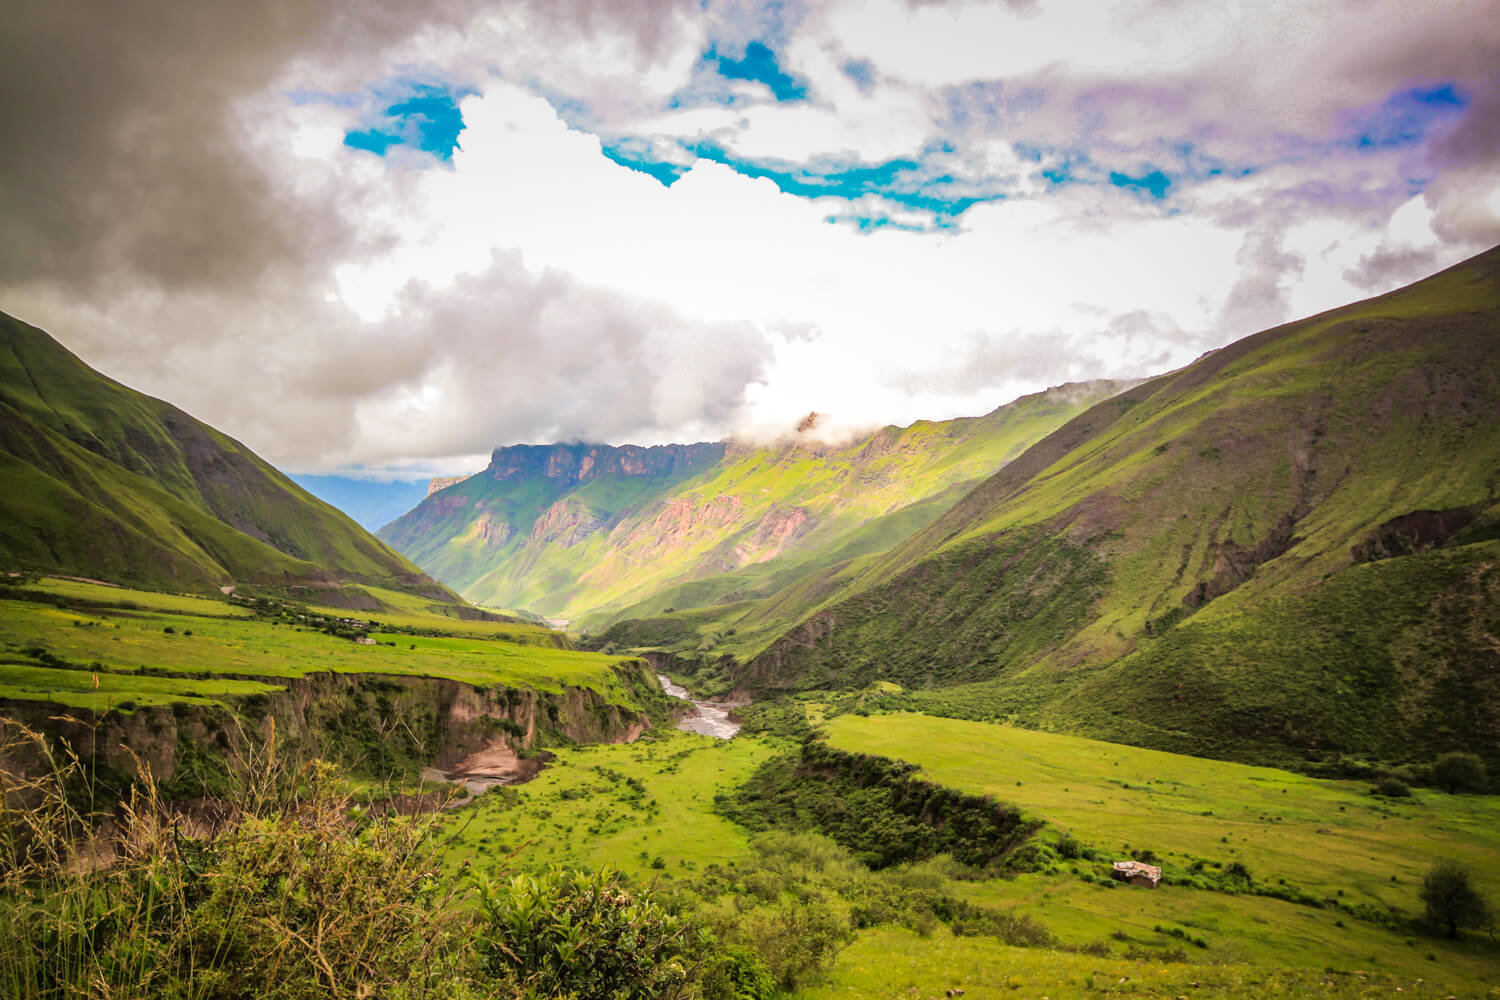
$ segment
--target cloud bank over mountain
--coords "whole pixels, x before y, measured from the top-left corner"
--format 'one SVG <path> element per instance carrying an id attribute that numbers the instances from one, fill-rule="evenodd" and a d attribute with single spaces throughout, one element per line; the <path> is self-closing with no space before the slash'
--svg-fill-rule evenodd
<path id="1" fill-rule="evenodd" d="M 347 4 L 291 0 L 260 5 L 22 1 L 0 27 L 0 87 L 13 111 L 0 124 L 0 308 L 47 328 L 88 362 L 135 387 L 170 399 L 288 468 L 440 471 L 472 464 L 495 444 L 562 439 L 656 442 L 782 430 L 813 408 L 855 425 L 980 413 L 1021 393 L 1069 380 L 1159 372 L 1267 325 L 1397 286 L 1500 241 L 1500 23 L 1481 5 L 1334 2 L 1311 8 L 1248 2 L 1231 12 L 1152 2 L 910 3 L 635 2 Z"/>

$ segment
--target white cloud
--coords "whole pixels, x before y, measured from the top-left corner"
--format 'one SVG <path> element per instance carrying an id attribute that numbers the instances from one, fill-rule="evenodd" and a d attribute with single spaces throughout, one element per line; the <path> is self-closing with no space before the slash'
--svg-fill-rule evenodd
<path id="1" fill-rule="evenodd" d="M 496 444 L 570 436 L 649 443 L 784 427 L 814 408 L 852 426 L 979 413 L 1018 394 L 1073 378 L 1152 375 L 1260 327 L 1387 289 L 1467 255 L 1500 232 L 1491 136 L 1470 116 L 1430 144 L 1355 153 L 1329 144 L 1341 113 L 1376 106 L 1397 88 L 1440 79 L 1445 58 L 1475 81 L 1497 30 L 1434 8 L 1401 23 L 1398 6 L 1257 4 L 1230 18 L 1181 4 L 971 4 L 833 3 L 779 16 L 754 3 L 677 6 L 653 20 L 653 6 L 571 0 L 556 9 L 514 7 L 415 33 L 370 56 L 301 54 L 267 86 L 233 101 L 239 154 L 263 170 L 267 213 L 316 209 L 340 220 L 314 268 L 183 290 L 120 274 L 85 296 L 58 279 L 11 283 L 5 308 L 54 329 L 110 374 L 175 401 L 270 456 L 303 468 L 468 460 Z M 952 192 L 1006 193 L 1007 199 L 973 206 L 946 232 L 860 231 L 829 216 L 928 224 L 931 214 L 883 196 L 804 198 L 683 151 L 678 140 L 712 139 L 733 155 L 807 165 L 881 162 L 923 151 L 927 177 L 949 176 Z M 437 71 L 478 92 L 463 99 L 461 146 L 442 167 L 413 151 L 383 159 L 342 145 L 355 113 L 327 103 L 291 104 L 292 89 L 347 91 Z M 672 97 L 705 83 L 703 51 L 762 38 L 776 42 L 780 67 L 808 87 L 806 101 L 773 103 L 764 85 L 734 82 L 735 106 L 670 108 Z M 630 139 L 689 170 L 669 187 L 604 157 L 600 140 Z M 1074 147 L 1090 158 L 1073 183 L 1052 184 L 1017 146 Z M 1171 150 L 1186 143 L 1218 156 L 1254 158 L 1251 175 L 1187 176 Z M 1158 168 L 1175 178 L 1163 202 L 1105 184 L 1108 171 Z M 1409 177 L 1430 169 L 1433 183 L 1414 197 Z M 612 18 L 612 28 L 573 33 L 573 24 Z M 859 81 L 844 72 L 849 60 L 867 60 Z"/>

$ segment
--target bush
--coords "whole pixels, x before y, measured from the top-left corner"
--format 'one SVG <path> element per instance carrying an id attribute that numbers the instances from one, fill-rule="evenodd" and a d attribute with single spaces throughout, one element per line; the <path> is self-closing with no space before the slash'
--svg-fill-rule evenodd
<path id="1" fill-rule="evenodd" d="M 818 980 L 832 964 L 838 953 L 853 937 L 848 919 L 831 905 L 814 900 L 786 900 L 773 907 L 760 908 L 743 915 L 733 932 L 750 948 L 760 955 L 778 987 L 788 993 Z"/>
<path id="2" fill-rule="evenodd" d="M 649 890 L 630 892 L 619 873 L 608 869 L 592 874 L 554 869 L 540 876 L 518 875 L 504 881 L 482 874 L 474 877 L 483 920 L 478 932 L 478 944 L 487 972 L 524 996 L 610 997 L 614 1000 L 649 1000 L 681 996 L 702 970 L 687 954 L 702 942 L 699 927 L 667 912 Z"/>
<path id="3" fill-rule="evenodd" d="M 8 802 L 25 808 L 0 810 L 0 953 L 0 996 L 77 998 L 102 996 L 267 997 L 275 1000 L 427 993 L 450 975 L 463 938 L 454 931 L 461 911 L 449 906 L 448 885 L 438 877 L 436 816 L 370 819 L 340 794 L 332 767 L 319 761 L 293 768 L 276 757 L 274 740 L 235 775 L 237 784 L 214 833 L 201 837 L 184 836 L 143 765 L 107 836 L 88 809 L 69 800 L 68 789 L 85 767 L 68 749 L 54 758 L 41 735 L 19 728 L 20 736 L 0 751 L 0 758 L 49 760 L 52 771 L 34 777 L 0 769 L 0 788 Z"/>
<path id="4" fill-rule="evenodd" d="M 1488 778 L 1485 765 L 1477 755 L 1470 753 L 1454 752 L 1441 755 L 1431 768 L 1431 781 L 1450 793 L 1467 792 L 1484 792 L 1488 786 Z"/>
<path id="5" fill-rule="evenodd" d="M 1424 878 L 1419 894 L 1425 906 L 1425 918 L 1436 927 L 1445 928 L 1449 938 L 1458 939 L 1460 928 L 1484 926 L 1489 920 L 1490 908 L 1475 886 L 1471 873 L 1467 869 L 1453 861 L 1441 861 Z"/>
<path id="6" fill-rule="evenodd" d="M 1410 789 L 1404 782 L 1397 778 L 1389 776 L 1381 779 L 1372 791 L 1373 794 L 1389 797 L 1409 797 L 1411 793 Z"/>

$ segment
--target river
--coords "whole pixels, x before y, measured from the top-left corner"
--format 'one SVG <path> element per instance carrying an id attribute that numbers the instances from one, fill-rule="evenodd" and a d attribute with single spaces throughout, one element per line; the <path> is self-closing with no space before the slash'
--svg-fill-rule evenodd
<path id="1" fill-rule="evenodd" d="M 658 679 L 664 691 L 670 696 L 691 702 L 697 711 L 678 720 L 675 728 L 721 739 L 730 739 L 740 730 L 740 724 L 729 720 L 728 715 L 731 706 L 693 699 L 686 689 L 674 683 L 666 676 L 658 674 Z"/>

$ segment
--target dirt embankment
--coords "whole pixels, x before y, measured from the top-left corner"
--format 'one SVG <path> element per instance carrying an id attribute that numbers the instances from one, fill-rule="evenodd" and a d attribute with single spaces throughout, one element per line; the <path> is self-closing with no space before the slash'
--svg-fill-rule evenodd
<path id="1" fill-rule="evenodd" d="M 13 741 L 17 722 L 65 743 L 98 774 L 122 783 L 138 772 L 137 761 L 150 769 L 158 783 L 185 796 L 213 795 L 238 747 L 275 737 L 281 752 L 299 757 L 323 757 L 368 771 L 416 777 L 425 767 L 461 777 L 467 770 L 477 780 L 531 777 L 542 763 L 536 747 L 549 742 L 632 742 L 652 723 L 649 715 L 634 705 L 617 704 L 591 689 L 568 687 L 557 693 L 510 687 L 481 688 L 448 679 L 360 674 L 314 674 L 286 681 L 285 691 L 238 700 L 235 712 L 221 706 L 169 705 L 103 714 L 39 702 L 0 700 L 0 727 L 0 748 Z M 666 704 L 653 674 L 643 665 L 618 667 L 636 705 Z M 31 774 L 50 767 L 38 752 L 19 743 L 8 757 L 0 750 L 0 767 Z"/>

